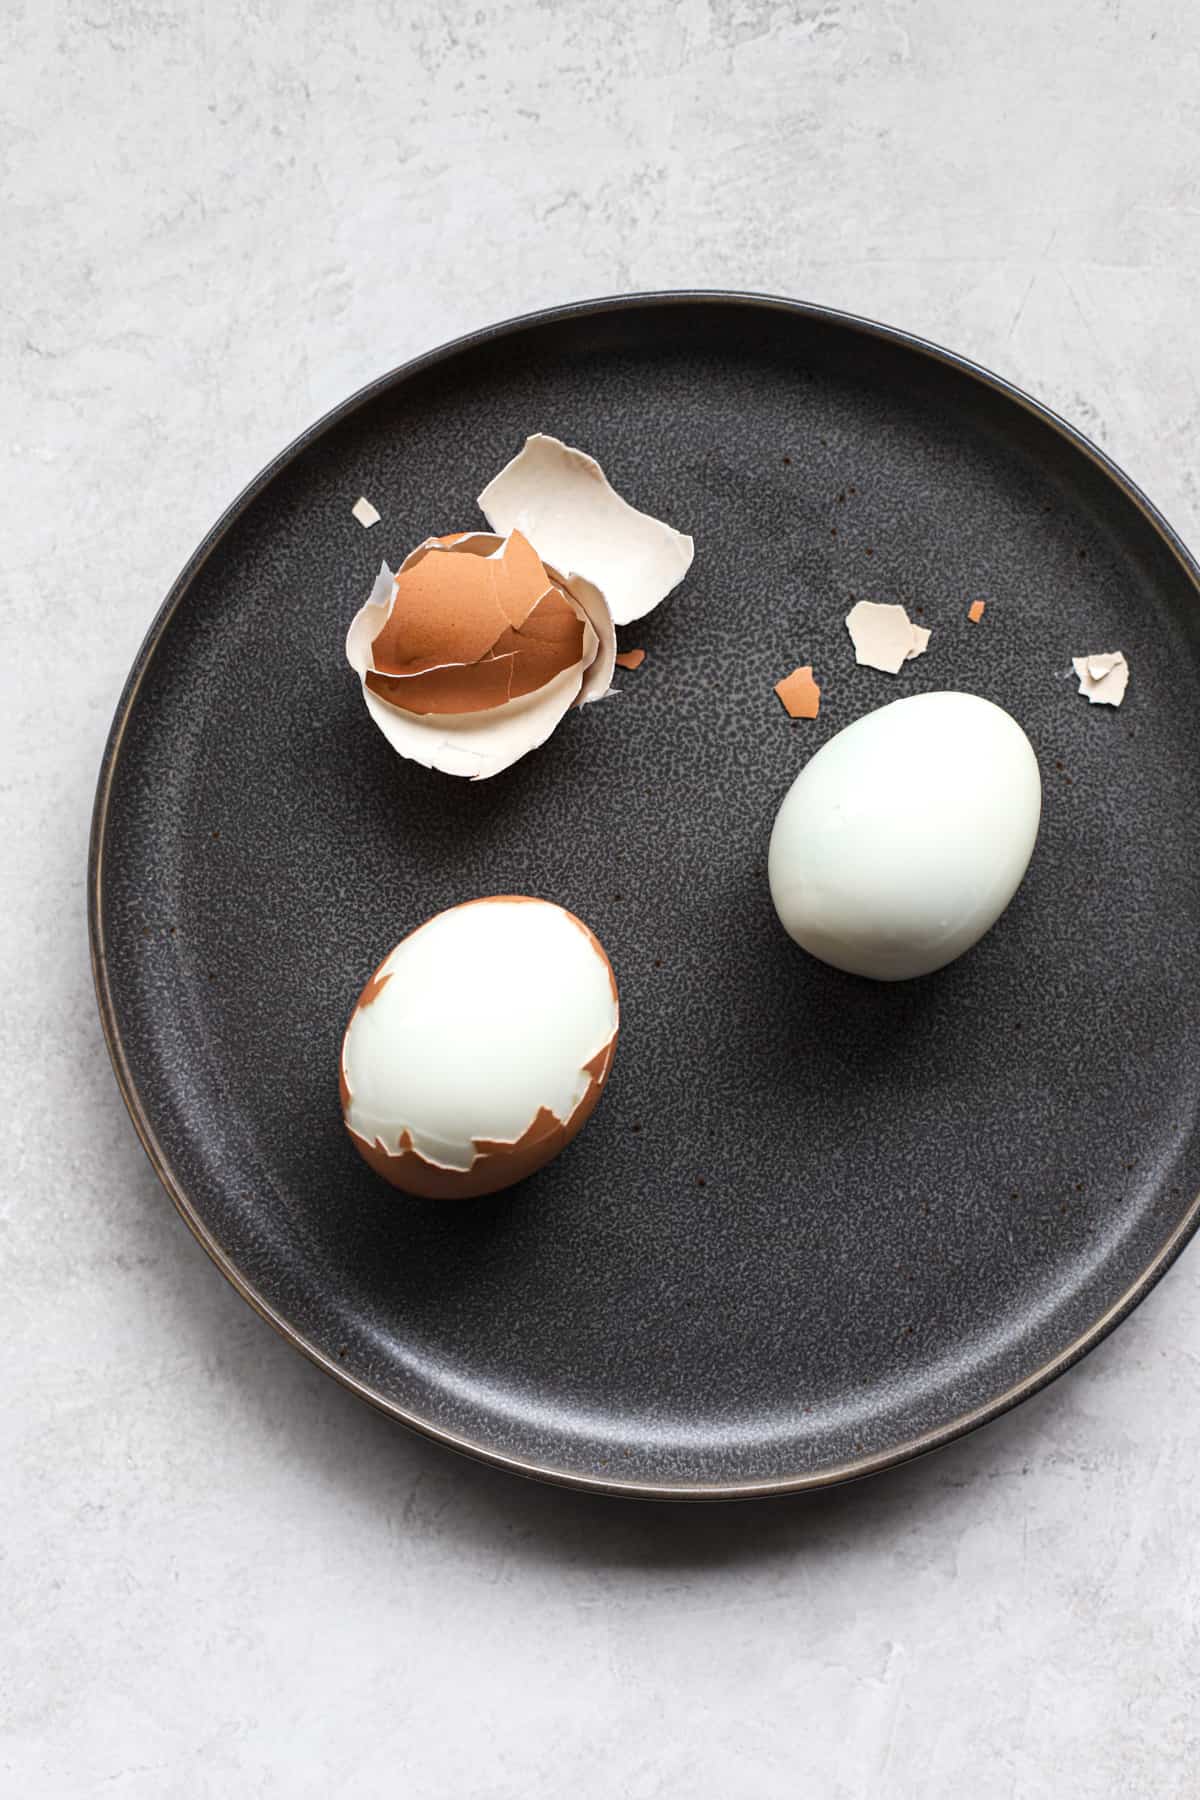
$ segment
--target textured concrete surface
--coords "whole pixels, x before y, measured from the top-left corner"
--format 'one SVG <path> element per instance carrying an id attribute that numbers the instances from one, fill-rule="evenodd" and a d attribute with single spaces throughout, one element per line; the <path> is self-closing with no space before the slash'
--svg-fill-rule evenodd
<path id="1" fill-rule="evenodd" d="M 820 1502 L 717 1511 L 634 1509 L 531 1488 L 433 1451 L 356 1405 L 276 1340 L 211 1269 L 159 1192 L 118 1103 L 93 1015 L 82 927 L 84 845 L 94 771 L 120 681 L 160 595 L 218 509 L 305 422 L 382 368 L 456 332 L 523 308 L 605 290 L 695 283 L 783 290 L 888 318 L 972 353 L 1051 401 L 1113 451 L 1194 543 L 1200 536 L 1194 334 L 1200 249 L 1200 30 L 1188 9 L 1134 0 L 1056 0 L 1018 13 L 998 0 L 802 5 L 751 0 L 471 6 L 334 0 L 0 0 L 4 276 L 0 296 L 3 937 L 5 1131 L 0 1192 L 6 1391 L 1 1424 L 0 1771 L 6 1793 L 43 1796 L 558 1796 L 1083 1797 L 1193 1795 L 1199 1725 L 1200 1254 L 1193 1250 L 1129 1325 L 1062 1384 L 984 1433 L 898 1475 Z"/>

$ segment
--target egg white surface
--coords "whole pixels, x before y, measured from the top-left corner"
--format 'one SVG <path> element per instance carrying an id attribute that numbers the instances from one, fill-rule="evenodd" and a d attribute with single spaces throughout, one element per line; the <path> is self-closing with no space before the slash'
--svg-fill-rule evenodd
<path id="1" fill-rule="evenodd" d="M 928 973 L 959 957 L 993 925 L 1014 895 L 1031 858 L 1040 819 L 1041 783 L 1035 752 L 1015 719 L 993 703 L 965 693 L 940 692 L 907 697 L 884 706 L 846 727 L 820 749 L 802 770 L 780 806 L 769 846 L 768 875 L 773 903 L 786 930 L 804 949 L 839 969 L 881 980 L 902 980 Z"/>
<path id="2" fill-rule="evenodd" d="M 382 985 L 368 1004 L 357 1008 L 343 1042 L 343 1069 L 351 1100 L 345 1118 L 354 1133 L 395 1153 L 406 1129 L 419 1156 L 448 1169 L 467 1170 L 475 1160 L 475 1140 L 518 1141 L 544 1107 L 565 1123 L 582 1100 L 590 1083 L 586 1065 L 608 1045 L 618 1028 L 618 1010 L 608 964 L 590 934 L 562 908 L 541 900 L 500 898 L 467 903 L 437 915 L 397 945 L 376 973 Z"/>

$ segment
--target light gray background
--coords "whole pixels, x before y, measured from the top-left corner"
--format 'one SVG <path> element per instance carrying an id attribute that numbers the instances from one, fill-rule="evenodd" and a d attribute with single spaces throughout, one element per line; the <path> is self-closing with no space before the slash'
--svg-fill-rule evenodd
<path id="1" fill-rule="evenodd" d="M 657 1511 L 541 1490 L 436 1452 L 357 1404 L 273 1337 L 214 1272 L 159 1191 L 118 1102 L 94 1015 L 83 929 L 85 839 L 95 770 L 120 682 L 164 590 L 219 509 L 299 429 L 372 375 L 456 333 L 533 306 L 634 287 L 726 284 L 795 294 L 885 318 L 980 358 L 1060 409 L 1114 453 L 1193 543 L 1199 539 L 1200 400 L 1195 376 L 1200 206 L 1200 20 L 1177 0 L 945 0 L 438 5 L 397 0 L 0 0 L 2 611 L 3 1315 L 0 1788 L 18 1796 L 355 1796 L 656 1799 L 1195 1795 L 1200 1744 L 1200 1250 L 1078 1372 L 1004 1421 L 919 1466 L 813 1504 Z"/>

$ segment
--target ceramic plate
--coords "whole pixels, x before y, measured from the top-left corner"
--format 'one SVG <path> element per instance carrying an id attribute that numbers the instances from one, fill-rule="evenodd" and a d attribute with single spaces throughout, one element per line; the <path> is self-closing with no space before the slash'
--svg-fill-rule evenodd
<path id="1" fill-rule="evenodd" d="M 193 1232 L 241 1293 L 299 1348 L 362 1397 L 440 1441 L 527 1474 L 616 1492 L 721 1497 L 813 1487 L 879 1469 L 943 1442 L 1026 1396 L 1078 1358 L 1143 1296 L 1196 1227 L 1200 1181 L 1200 612 L 1195 565 L 1149 503 L 1094 447 L 1036 403 L 956 356 L 887 328 L 801 304 L 736 295 L 670 294 L 578 305 L 485 330 L 384 377 L 313 427 L 256 481 L 211 531 L 163 604 L 122 696 L 100 778 L 92 847 L 91 932 L 101 1012 L 121 1088 L 156 1170 Z M 695 534 L 697 555 L 687 583 L 623 640 L 648 652 L 615 699 L 569 717 L 546 747 L 494 780 L 471 785 L 398 761 L 367 717 L 341 645 L 376 570 L 430 533 L 482 524 L 474 496 L 533 429 L 593 452 L 629 500 Z M 495 891 L 546 895 L 598 931 L 618 974 L 624 1019 L 614 1072 L 597 1117 L 557 1162 L 511 1193 L 459 1206 L 405 1200 L 372 1176 L 341 1129 L 337 1091 L 338 1040 L 360 985 L 395 941 L 440 907 Z M 955 965 L 908 985 L 872 985 L 810 961 L 778 928 L 763 873 L 774 810 L 802 762 L 837 730 L 885 701 L 947 686 L 987 696 L 1015 714 L 1038 751 L 1046 799 L 1029 876 L 995 930 Z M 929 652 L 895 679 L 856 667 L 842 618 L 857 597 L 902 601 L 933 633 Z M 1122 710 L 1088 707 L 1068 673 L 1072 654 L 1124 649 L 1133 674 Z M 800 661 L 812 661 L 825 690 L 819 721 L 790 723 L 771 688 Z M 360 493 L 384 515 L 368 532 L 350 514 Z"/>

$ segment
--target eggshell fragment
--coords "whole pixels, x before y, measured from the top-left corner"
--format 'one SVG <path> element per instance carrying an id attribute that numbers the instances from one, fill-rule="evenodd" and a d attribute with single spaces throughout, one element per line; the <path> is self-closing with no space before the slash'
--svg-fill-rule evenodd
<path id="1" fill-rule="evenodd" d="M 540 1168 L 578 1132 L 597 1104 L 613 1060 L 619 1021 L 617 991 L 609 962 L 595 935 L 572 914 L 551 903 L 517 895 L 468 902 L 435 916 L 396 946 L 366 985 L 348 1024 L 341 1051 L 340 1086 L 344 1119 L 352 1141 L 371 1167 L 398 1188 L 427 1198 L 469 1198 L 500 1190 Z"/>
<path id="2" fill-rule="evenodd" d="M 603 699 L 612 692 L 612 681 L 616 659 L 616 636 L 614 623 L 604 595 L 596 585 L 581 574 L 573 573 L 568 582 L 547 564 L 547 570 L 578 605 L 596 635 L 598 646 L 594 659 L 584 672 L 582 687 L 576 705 Z"/>
<path id="3" fill-rule="evenodd" d="M 645 660 L 647 652 L 643 649 L 639 648 L 618 653 L 615 659 L 616 665 L 631 671 L 636 671 Z"/>
<path id="4" fill-rule="evenodd" d="M 395 750 L 429 767 L 475 779 L 494 775 L 543 742 L 571 707 L 602 696 L 610 687 L 616 635 L 602 593 L 582 576 L 567 580 L 543 562 L 520 532 L 503 539 L 491 533 L 462 533 L 426 540 L 409 555 L 395 577 L 384 563 L 370 596 L 349 627 L 346 656 L 359 676 L 367 709 Z"/>
<path id="5" fill-rule="evenodd" d="M 777 683 L 774 690 L 792 719 L 813 719 L 818 716 L 822 690 L 813 677 L 812 665 L 802 665 Z"/>
<path id="6" fill-rule="evenodd" d="M 921 654 L 927 649 L 931 634 L 929 629 L 912 623 L 902 605 L 859 601 L 846 617 L 845 623 L 855 648 L 857 664 L 895 675 L 905 662 Z"/>
<path id="7" fill-rule="evenodd" d="M 1090 704 L 1104 704 L 1119 706 L 1124 699 L 1129 677 L 1129 666 L 1123 653 L 1115 652 L 1074 657 L 1072 661 L 1074 670 L 1079 680 L 1078 692 L 1087 696 Z"/>
<path id="8" fill-rule="evenodd" d="M 602 589 L 615 623 L 625 625 L 648 614 L 685 577 L 695 552 L 692 538 L 636 509 L 615 492 L 596 460 L 550 436 L 535 433 L 480 494 L 478 502 L 494 532 L 522 531 L 546 561 L 569 573 L 584 573 Z"/>
<path id="9" fill-rule="evenodd" d="M 365 496 L 360 496 L 351 509 L 353 516 L 364 528 L 371 528 L 380 521 L 381 514 Z"/>

